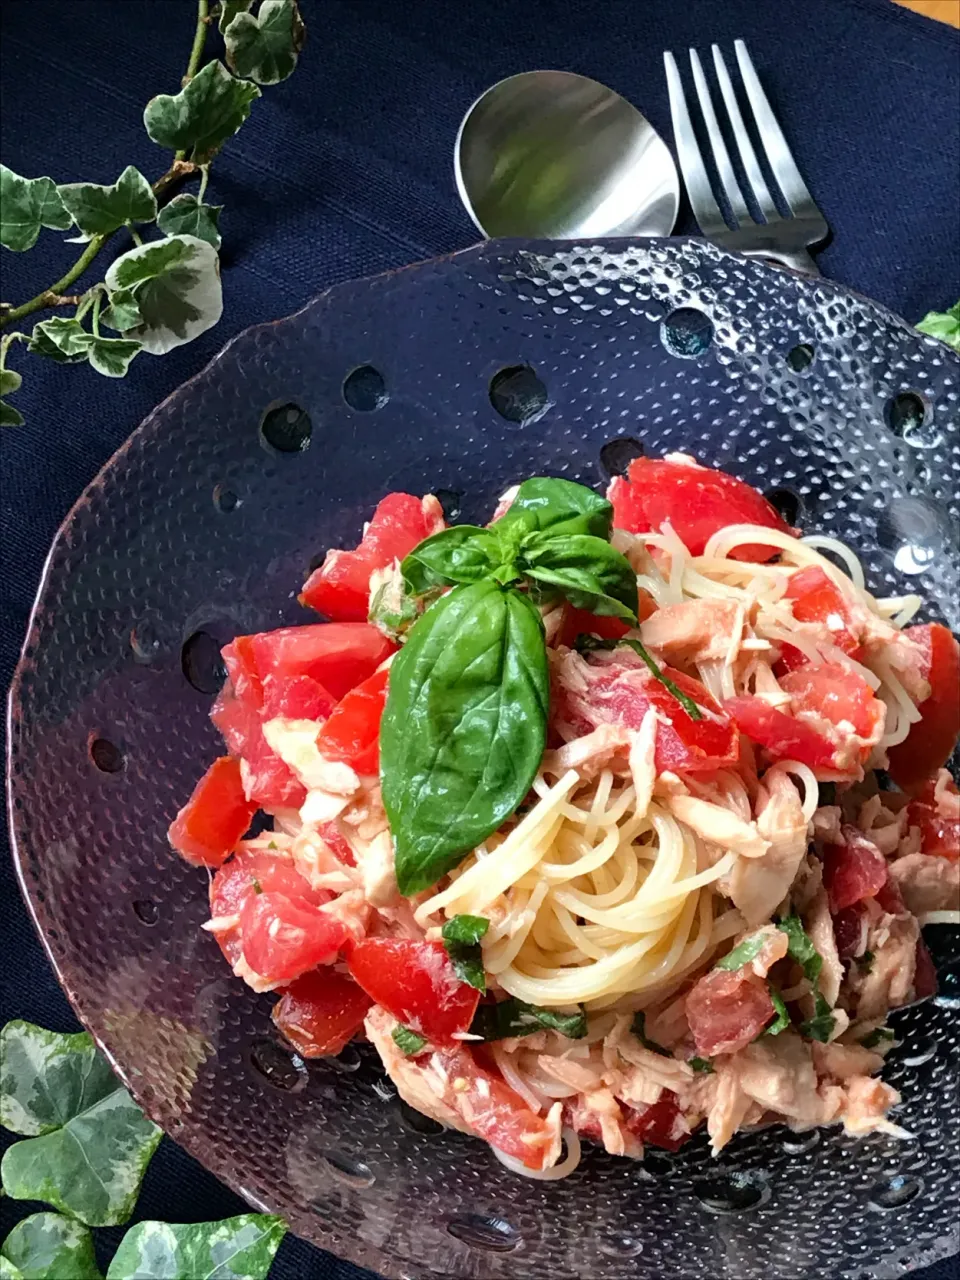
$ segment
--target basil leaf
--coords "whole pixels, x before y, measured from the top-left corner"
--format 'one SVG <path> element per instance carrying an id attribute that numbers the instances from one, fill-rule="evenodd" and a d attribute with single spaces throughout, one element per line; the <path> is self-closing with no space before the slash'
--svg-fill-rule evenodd
<path id="1" fill-rule="evenodd" d="M 775 1036 L 779 1034 L 790 1026 L 790 1016 L 780 991 L 772 984 L 768 984 L 768 989 L 776 1014 L 774 1020 L 761 1034 L 765 1036 Z"/>
<path id="2" fill-rule="evenodd" d="M 866 950 L 860 957 L 856 958 L 856 963 L 863 973 L 868 974 L 871 972 L 875 956 L 872 951 Z"/>
<path id="3" fill-rule="evenodd" d="M 652 674 L 672 695 L 680 704 L 691 720 L 699 721 L 703 719 L 703 713 L 693 698 L 682 691 L 673 680 L 667 677 L 640 641 L 629 637 L 618 639 L 603 639 L 583 632 L 575 638 L 574 647 L 577 652 L 584 653 L 600 650 L 611 651 L 620 646 L 629 647 L 640 656 Z"/>
<path id="4" fill-rule="evenodd" d="M 800 1025 L 801 1034 L 807 1038 L 823 1043 L 828 1042 L 835 1026 L 835 1021 L 831 1007 L 825 997 L 819 992 L 815 992 L 815 1012 L 813 1017 Z"/>
<path id="5" fill-rule="evenodd" d="M 436 601 L 412 627 L 406 644 L 393 660 L 380 737 L 380 757 L 383 800 L 396 846 L 396 872 L 400 891 L 406 896 L 431 886 L 505 821 L 527 795 L 544 751 L 549 684 L 542 619 L 525 595 L 488 580 L 459 586 Z"/>
<path id="6" fill-rule="evenodd" d="M 524 575 L 561 593 L 573 606 L 601 616 L 615 616 L 632 623 L 637 621 L 638 594 L 635 572 L 624 556 L 603 539 L 585 534 L 555 536 L 536 534 L 526 539 L 521 548 L 519 564 Z"/>
<path id="7" fill-rule="evenodd" d="M 507 512 L 491 526 L 500 533 L 518 526 L 524 533 L 549 530 L 552 535 L 588 535 L 609 541 L 613 519 L 613 507 L 608 501 L 585 486 L 563 479 L 543 477 L 533 477 L 522 483 L 513 502 Z"/>
<path id="8" fill-rule="evenodd" d="M 802 967 L 805 976 L 813 985 L 817 984 L 822 966 L 822 957 L 814 946 L 799 917 L 794 915 L 780 919 L 777 928 L 788 936 L 788 955 Z"/>
<path id="9" fill-rule="evenodd" d="M 280 1217 L 249 1213 L 221 1221 L 172 1225 L 155 1221 L 140 1222 L 127 1231 L 108 1269 L 107 1280 L 152 1280 L 161 1277 L 174 1280 L 265 1280 L 287 1227 Z"/>
<path id="10" fill-rule="evenodd" d="M 393 1027 L 392 1037 L 397 1046 L 405 1056 L 411 1056 L 417 1054 L 423 1049 L 427 1042 L 423 1036 L 402 1024 L 398 1023 Z"/>
<path id="11" fill-rule="evenodd" d="M 766 935 L 760 934 L 755 934 L 747 938 L 719 961 L 714 967 L 721 970 L 734 971 L 743 967 L 754 959 L 762 949 L 766 941 Z"/>
<path id="12" fill-rule="evenodd" d="M 489 920 L 483 917 L 462 914 L 454 917 L 443 925 L 441 932 L 445 946 L 457 975 L 461 980 L 483 993 L 487 990 L 480 940 L 489 929 Z"/>
<path id="13" fill-rule="evenodd" d="M 376 590 L 371 600 L 368 616 L 368 621 L 390 639 L 397 641 L 418 618 L 419 612 L 413 600 L 404 590 L 402 580 L 390 575 Z"/>
<path id="14" fill-rule="evenodd" d="M 710 1060 L 705 1058 L 696 1056 L 688 1060 L 688 1064 L 696 1073 L 709 1074 L 713 1074 L 715 1070 Z"/>
<path id="15" fill-rule="evenodd" d="M 490 922 L 487 918 L 466 914 L 461 914 L 455 916 L 444 923 L 441 932 L 443 939 L 448 942 L 474 945 L 478 944 L 488 931 Z"/>
<path id="16" fill-rule="evenodd" d="M 583 1038 L 587 1032 L 586 1013 L 581 1009 L 577 1014 L 566 1014 L 532 1005 L 511 997 L 494 1004 L 479 1005 L 470 1028 L 472 1034 L 481 1036 L 485 1042 L 526 1036 L 543 1029 L 553 1029 L 572 1039 Z"/>
<path id="17" fill-rule="evenodd" d="M 144 1116 L 113 1075 L 88 1034 L 60 1035 L 19 1020 L 7 1024 L 0 1036 L 0 1120 L 10 1130 L 32 1136 L 9 1147 L 2 1160 L 2 1185 L 13 1199 L 42 1200 L 90 1225 L 116 1225 L 130 1218 L 144 1173 L 161 1136 L 161 1130 Z"/>
<path id="18" fill-rule="evenodd" d="M 884 1027 L 877 1027 L 859 1042 L 864 1047 L 871 1049 L 876 1047 L 881 1044 L 894 1040 L 895 1034 L 890 1028 Z"/>
<path id="19" fill-rule="evenodd" d="M 634 1015 L 631 1026 L 631 1032 L 645 1048 L 661 1056 L 672 1057 L 670 1051 L 657 1043 L 647 1038 L 645 1031 L 645 1011 L 637 1011 Z"/>
<path id="20" fill-rule="evenodd" d="M 501 546 L 497 537 L 487 529 L 469 525 L 459 525 L 441 531 L 418 544 L 402 561 L 401 570 L 407 588 L 412 595 L 421 596 L 439 588 L 474 582 L 494 576 L 501 561 Z M 509 576 L 518 576 L 515 571 Z"/>
<path id="21" fill-rule="evenodd" d="M 15 1269 L 12 1274 L 28 1280 L 103 1280 L 96 1262 L 92 1235 L 89 1229 L 74 1219 L 51 1211 L 31 1215 L 18 1223 L 3 1241 L 1 1257 Z"/>

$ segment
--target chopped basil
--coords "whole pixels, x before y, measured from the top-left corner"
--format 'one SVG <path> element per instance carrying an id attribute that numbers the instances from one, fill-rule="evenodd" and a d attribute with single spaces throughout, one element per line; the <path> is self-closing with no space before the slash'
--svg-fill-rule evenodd
<path id="1" fill-rule="evenodd" d="M 521 1037 L 532 1034 L 542 1029 L 553 1029 L 572 1039 L 583 1038 L 587 1032 L 587 1019 L 583 1009 L 575 1014 L 566 1014 L 532 1005 L 511 997 L 494 1004 L 479 1005 L 470 1028 L 471 1033 L 478 1035 L 486 1042 L 512 1037 Z"/>
<path id="2" fill-rule="evenodd" d="M 769 994 L 776 1013 L 774 1021 L 761 1033 L 766 1036 L 775 1036 L 779 1034 L 790 1026 L 790 1017 L 786 1005 L 780 992 L 773 984 L 769 984 Z"/>
<path id="3" fill-rule="evenodd" d="M 806 977 L 814 986 L 818 981 L 822 966 L 822 958 L 806 931 L 799 916 L 791 915 L 779 921 L 777 928 L 788 936 L 788 955 L 801 966 Z"/>
<path id="4" fill-rule="evenodd" d="M 271 840 L 268 844 L 267 849 L 276 851 L 278 847 L 275 841 Z"/>
<path id="5" fill-rule="evenodd" d="M 695 1073 L 708 1074 L 713 1074 L 715 1070 L 710 1060 L 705 1058 L 695 1056 L 688 1060 L 688 1064 Z"/>
<path id="6" fill-rule="evenodd" d="M 864 974 L 870 974 L 875 957 L 872 951 L 867 950 L 861 956 L 856 959 L 857 964 Z"/>
<path id="7" fill-rule="evenodd" d="M 586 633 L 582 633 L 575 638 L 574 647 L 577 652 L 583 653 L 600 650 L 610 651 L 620 646 L 628 647 L 638 654 L 655 678 L 674 696 L 691 719 L 697 721 L 703 719 L 702 711 L 694 700 L 677 686 L 675 682 L 665 675 L 654 659 L 639 640 L 627 637 L 620 639 L 602 639 Z"/>
<path id="8" fill-rule="evenodd" d="M 830 1004 L 818 990 L 815 994 L 815 1012 L 813 1017 L 801 1024 L 800 1030 L 802 1035 L 809 1039 L 815 1040 L 822 1043 L 827 1043 L 835 1028 L 835 1021 Z"/>
<path id="9" fill-rule="evenodd" d="M 714 968 L 727 971 L 736 971 L 752 961 L 761 951 L 767 940 L 767 936 L 759 933 L 748 937 L 717 963 Z"/>
<path id="10" fill-rule="evenodd" d="M 445 942 L 472 945 L 478 944 L 488 931 L 490 921 L 484 917 L 465 914 L 460 914 L 446 921 L 442 928 L 442 936 Z"/>
<path id="11" fill-rule="evenodd" d="M 670 1051 L 647 1037 L 645 1033 L 645 1012 L 637 1011 L 634 1016 L 631 1026 L 631 1032 L 646 1049 L 662 1056 L 672 1057 Z"/>
<path id="12" fill-rule="evenodd" d="M 864 1047 L 870 1049 L 874 1048 L 883 1043 L 892 1041 L 895 1037 L 894 1031 L 887 1027 L 881 1027 L 876 1028 L 858 1042 Z"/>
<path id="13" fill-rule="evenodd" d="M 251 882 L 255 894 L 259 895 L 263 893 L 262 887 L 258 879 L 254 877 Z"/>
<path id="14" fill-rule="evenodd" d="M 408 1027 L 398 1022 L 392 1032 L 392 1037 L 397 1046 L 404 1055 L 409 1057 L 418 1053 L 423 1049 L 427 1042 L 425 1038 Z"/>
<path id="15" fill-rule="evenodd" d="M 489 919 L 465 914 L 456 916 L 445 923 L 441 931 L 444 943 L 458 978 L 483 993 L 487 990 L 480 940 L 489 929 Z"/>

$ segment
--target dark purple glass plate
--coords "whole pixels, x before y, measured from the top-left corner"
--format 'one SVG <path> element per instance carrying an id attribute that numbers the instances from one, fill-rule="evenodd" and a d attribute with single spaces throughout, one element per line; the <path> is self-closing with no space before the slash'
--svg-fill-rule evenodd
<path id="1" fill-rule="evenodd" d="M 573 1177 L 550 1184 L 509 1174 L 480 1142 L 440 1133 L 401 1108 L 367 1049 L 305 1065 L 282 1049 L 269 1018 L 271 1002 L 232 978 L 212 938 L 199 930 L 206 913 L 206 878 L 170 853 L 164 831 L 219 743 L 206 715 L 218 681 L 215 647 L 235 634 L 308 620 L 295 595 L 312 559 L 332 544 L 353 544 L 377 500 L 389 490 L 439 491 L 452 515 L 484 520 L 501 490 L 531 473 L 555 473 L 600 486 L 640 442 L 652 455 L 681 447 L 770 491 L 808 531 L 836 533 L 860 551 L 874 591 L 924 593 L 930 613 L 958 626 L 959 359 L 879 307 L 836 286 L 730 256 L 696 240 L 590 244 L 500 242 L 332 290 L 291 318 L 246 331 L 148 418 L 79 500 L 52 548 L 12 696 L 11 815 L 22 889 L 66 991 L 132 1091 L 168 1133 L 255 1204 L 283 1213 L 300 1235 L 394 1277 L 572 1277 L 893 1275 L 952 1251 L 958 1217 L 957 968 L 943 965 L 941 998 L 895 1018 L 904 1040 L 886 1075 L 905 1095 L 900 1117 L 912 1141 L 768 1132 L 739 1138 L 714 1162 L 700 1138 L 675 1157 L 651 1154 L 643 1166 L 590 1151 Z"/>

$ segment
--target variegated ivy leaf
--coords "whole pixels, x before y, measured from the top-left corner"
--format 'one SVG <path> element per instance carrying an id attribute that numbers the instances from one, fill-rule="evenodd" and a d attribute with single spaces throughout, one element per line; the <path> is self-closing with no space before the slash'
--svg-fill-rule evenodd
<path id="1" fill-rule="evenodd" d="M 193 194 L 185 193 L 176 197 L 159 212 L 158 227 L 167 235 L 188 234 L 204 240 L 217 250 L 221 246 L 221 237 L 218 227 L 219 216 L 223 207 L 204 204 Z"/>
<path id="2" fill-rule="evenodd" d="M 61 363 L 75 363 L 83 361 L 86 357 L 91 335 L 85 331 L 79 321 L 73 318 L 55 317 L 35 324 L 27 350 L 42 355 Z"/>
<path id="3" fill-rule="evenodd" d="M 141 322 L 142 317 L 133 292 L 129 289 L 121 289 L 109 295 L 109 304 L 103 311 L 100 318 L 101 324 L 120 332 L 128 331 Z"/>
<path id="4" fill-rule="evenodd" d="M 97 1266 L 92 1235 L 89 1229 L 74 1219 L 53 1212 L 42 1212 L 30 1216 L 18 1223 L 4 1240 L 0 1256 L 16 1269 L 14 1274 L 29 1280 L 102 1280 L 102 1274 Z"/>
<path id="5" fill-rule="evenodd" d="M 138 340 L 146 351 L 159 355 L 192 340 L 218 322 L 222 313 L 222 295 L 217 254 L 210 244 L 193 236 L 177 236 L 135 248 L 114 261 L 106 273 L 105 282 L 111 295 L 117 290 L 130 290 L 136 301 L 142 319 L 132 329 L 123 331 L 126 338 Z"/>
<path id="6" fill-rule="evenodd" d="M 126 1233 L 108 1269 L 107 1280 L 196 1280 L 264 1280 L 287 1227 L 282 1219 L 268 1215 L 245 1214 L 219 1222 L 173 1225 L 152 1221 L 137 1224 Z"/>
<path id="7" fill-rule="evenodd" d="M 148 180 L 132 165 L 126 168 L 114 184 L 108 185 L 81 183 L 61 185 L 58 190 L 64 205 L 79 230 L 89 237 L 111 233 L 122 226 L 155 221 L 157 214 L 156 199 Z"/>
<path id="8" fill-rule="evenodd" d="M 0 1280 L 24 1280 L 23 1273 L 12 1263 L 0 1253 Z"/>
<path id="9" fill-rule="evenodd" d="M 0 426 L 18 426 L 23 425 L 24 419 L 16 408 L 4 402 L 2 397 L 13 393 L 20 388 L 22 381 L 21 375 L 14 370 L 2 369 L 0 373 Z"/>
<path id="10" fill-rule="evenodd" d="M 252 6 L 253 0 L 222 0 L 219 18 L 219 30 L 222 35 L 238 13 L 247 12 Z"/>
<path id="11" fill-rule="evenodd" d="M 110 377 L 121 377 L 125 376 L 132 361 L 143 348 L 142 343 L 134 339 L 97 337 L 92 336 L 87 354 L 90 365 L 100 374 Z"/>
<path id="12" fill-rule="evenodd" d="M 160 146 L 192 153 L 191 158 L 197 164 L 207 163 L 219 150 L 227 139 L 237 132 L 249 114 L 251 104 L 261 93 L 251 82 L 234 78 L 218 60 L 206 65 L 177 95 L 158 95 L 149 101 L 144 112 L 144 123 L 149 137 Z"/>
<path id="13" fill-rule="evenodd" d="M 26 179 L 18 175 L 0 163 L 0 244 L 19 253 L 33 248 L 42 227 L 64 231 L 71 226 L 71 219 L 63 204 L 54 181 L 46 176 L 34 179 Z"/>
<path id="14" fill-rule="evenodd" d="M 236 75 L 268 86 L 288 78 L 296 68 L 299 52 L 305 39 L 305 29 L 295 0 L 261 0 L 256 17 L 248 12 L 240 12 L 224 31 L 227 63 Z"/>
<path id="15" fill-rule="evenodd" d="M 113 1075 L 88 1034 L 60 1035 L 21 1021 L 13 1021 L 0 1032 L 0 1120 L 10 1130 L 30 1136 L 7 1149 L 0 1167 L 4 1189 L 13 1199 L 42 1200 L 90 1225 L 115 1225 L 127 1221 L 133 1210 L 143 1175 L 161 1136 L 161 1130 L 145 1117 Z"/>

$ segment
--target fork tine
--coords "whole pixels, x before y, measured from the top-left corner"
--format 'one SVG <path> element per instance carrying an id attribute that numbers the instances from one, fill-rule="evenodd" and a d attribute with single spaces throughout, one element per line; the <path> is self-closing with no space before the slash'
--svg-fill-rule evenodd
<path id="1" fill-rule="evenodd" d="M 709 87 L 697 51 L 691 47 L 689 54 L 697 94 L 721 183 L 737 222 L 742 223 L 752 220 L 733 169 L 728 151 L 717 120 Z"/>
<path id="2" fill-rule="evenodd" d="M 794 161 L 785 138 L 760 82 L 744 41 L 738 38 L 734 46 L 744 84 L 755 118 L 759 135 L 772 171 L 788 204 L 795 215 L 811 212 L 821 215 Z"/>
<path id="3" fill-rule="evenodd" d="M 679 160 L 692 210 L 702 232 L 707 236 L 728 230 L 727 225 L 714 196 L 693 128 L 677 64 L 671 52 L 665 51 L 664 58 L 674 136 Z"/>
<path id="4" fill-rule="evenodd" d="M 717 44 L 712 44 L 712 50 L 715 69 L 723 98 L 748 180 L 759 208 L 768 222 L 776 220 L 780 216 L 766 183 L 742 116 L 732 83 L 721 50 Z"/>

